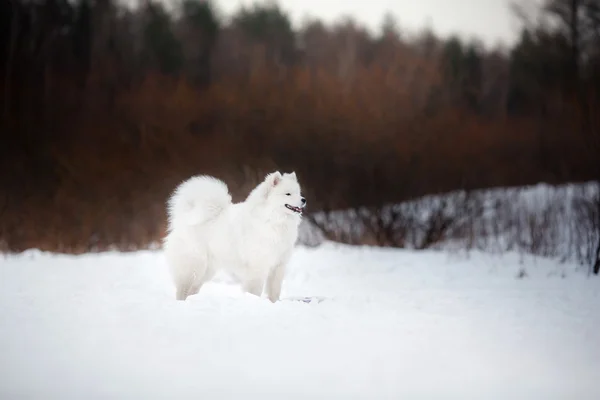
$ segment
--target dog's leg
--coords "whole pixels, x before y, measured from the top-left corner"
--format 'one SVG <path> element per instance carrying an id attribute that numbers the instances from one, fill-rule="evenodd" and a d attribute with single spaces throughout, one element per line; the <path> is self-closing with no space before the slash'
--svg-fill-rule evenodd
<path id="1" fill-rule="evenodd" d="M 267 292 L 269 300 L 274 303 L 274 302 L 278 301 L 280 296 L 284 277 L 285 273 L 285 264 L 279 264 L 272 269 L 267 279 Z"/>
<path id="2" fill-rule="evenodd" d="M 201 288 L 205 282 L 205 279 L 201 278 L 197 279 L 190 284 L 178 286 L 176 290 L 176 300 L 186 300 L 187 297 L 198 294 Z"/>
<path id="3" fill-rule="evenodd" d="M 188 296 L 190 296 L 198 294 L 202 286 L 213 278 L 215 274 L 214 270 L 211 268 L 205 268 L 202 276 L 195 276 L 194 281 L 190 287 L 188 292 Z"/>
<path id="4" fill-rule="evenodd" d="M 198 294 L 200 290 L 204 283 L 204 281 L 199 281 L 190 286 L 190 287 L 188 291 L 188 296 L 190 296 Z"/>
<path id="5" fill-rule="evenodd" d="M 190 296 L 197 294 L 202 286 L 207 281 L 208 275 L 207 261 L 195 258 L 185 258 L 180 261 L 180 267 L 175 271 L 174 278 L 176 290 L 176 300 L 185 301 Z"/>
<path id="6" fill-rule="evenodd" d="M 260 279 L 253 279 L 246 282 L 243 287 L 244 291 L 252 294 L 256 296 L 261 297 L 263 291 L 264 285 L 264 281 Z"/>
<path id="7" fill-rule="evenodd" d="M 175 295 L 175 299 L 177 299 L 179 301 L 185 301 L 185 299 L 187 299 L 189 291 L 189 287 L 184 287 L 178 286 Z"/>
<path id="8" fill-rule="evenodd" d="M 190 294 L 191 289 L 194 283 L 193 278 L 194 271 L 184 271 L 184 273 L 178 274 L 175 278 L 176 300 L 181 301 L 185 301 Z"/>

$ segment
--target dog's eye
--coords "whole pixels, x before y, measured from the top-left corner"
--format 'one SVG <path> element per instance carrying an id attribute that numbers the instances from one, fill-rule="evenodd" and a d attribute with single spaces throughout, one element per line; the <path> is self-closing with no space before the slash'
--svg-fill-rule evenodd
<path id="1" fill-rule="evenodd" d="M 291 196 L 291 194 L 290 193 L 286 193 L 286 196 Z"/>

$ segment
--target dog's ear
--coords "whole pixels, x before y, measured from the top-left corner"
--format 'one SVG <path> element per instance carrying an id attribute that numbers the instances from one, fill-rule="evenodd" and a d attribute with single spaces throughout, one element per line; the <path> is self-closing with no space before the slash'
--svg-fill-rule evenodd
<path id="1" fill-rule="evenodd" d="M 294 172 L 290 172 L 292 173 L 284 173 L 283 175 L 284 179 L 286 177 L 288 177 L 294 180 L 297 180 L 296 173 Z"/>
<path id="2" fill-rule="evenodd" d="M 277 171 L 273 173 L 267 175 L 266 180 L 270 187 L 274 187 L 278 185 L 280 182 L 282 178 L 281 172 Z"/>

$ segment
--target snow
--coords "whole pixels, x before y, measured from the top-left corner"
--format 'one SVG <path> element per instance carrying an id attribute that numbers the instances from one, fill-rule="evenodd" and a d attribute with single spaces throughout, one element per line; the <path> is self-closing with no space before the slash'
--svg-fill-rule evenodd
<path id="1" fill-rule="evenodd" d="M 318 248 L 298 247 L 284 285 L 283 297 L 314 295 L 327 297 L 326 301 L 308 304 L 286 300 L 273 304 L 267 300 L 244 294 L 225 280 L 210 283 L 186 302 L 175 302 L 161 250 L 69 256 L 30 251 L 0 259 L 0 399 L 167 399 L 180 397 L 210 399 L 301 399 L 312 398 L 335 399 L 600 399 L 600 282 L 572 264 L 510 253 L 501 256 L 475 252 L 416 251 L 343 246 L 327 242 Z"/>

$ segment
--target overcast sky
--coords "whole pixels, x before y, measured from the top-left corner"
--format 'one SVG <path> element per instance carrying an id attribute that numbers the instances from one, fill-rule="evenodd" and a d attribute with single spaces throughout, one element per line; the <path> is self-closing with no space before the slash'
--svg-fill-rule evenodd
<path id="1" fill-rule="evenodd" d="M 517 36 L 519 26 L 509 7 L 509 0 L 278 0 L 282 8 L 290 13 L 295 24 L 299 23 L 305 15 L 316 16 L 328 22 L 334 21 L 344 15 L 350 15 L 373 29 L 379 29 L 385 12 L 389 11 L 395 15 L 400 27 L 414 32 L 426 26 L 431 26 L 435 32 L 443 36 L 455 33 L 465 37 L 475 35 L 481 38 L 486 45 L 492 45 L 500 41 L 510 45 Z M 237 9 L 242 4 L 252 4 L 256 0 L 217 0 L 218 8 L 227 14 Z"/>

